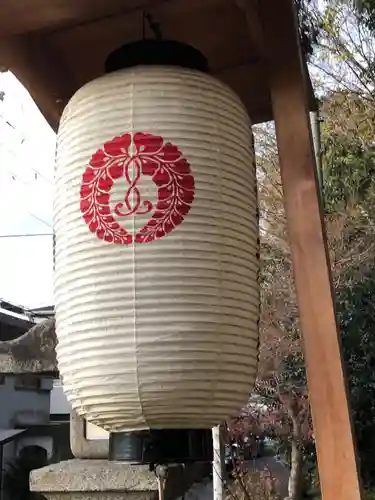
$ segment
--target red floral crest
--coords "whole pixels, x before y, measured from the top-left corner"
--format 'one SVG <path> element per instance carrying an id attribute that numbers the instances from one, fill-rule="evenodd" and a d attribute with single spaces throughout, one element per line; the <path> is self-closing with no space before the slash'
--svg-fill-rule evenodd
<path id="1" fill-rule="evenodd" d="M 187 161 L 183 157 L 178 147 L 168 142 L 164 142 L 162 137 L 141 133 L 126 133 L 107 142 L 92 157 L 82 177 L 80 196 L 80 208 L 84 219 L 90 230 L 100 239 L 110 243 L 119 244 L 146 243 L 163 237 L 181 223 L 189 211 L 194 198 L 194 179 Z M 153 213 L 142 229 L 135 234 L 131 234 L 115 220 L 114 213 L 118 218 L 133 215 L 142 215 Z M 157 187 L 157 201 L 154 206 L 150 200 L 142 200 L 137 184 L 142 175 L 150 176 Z M 124 177 L 128 186 L 123 202 L 116 204 L 112 210 L 109 204 L 111 190 L 115 180 Z M 130 176 L 130 166 L 133 172 Z"/>

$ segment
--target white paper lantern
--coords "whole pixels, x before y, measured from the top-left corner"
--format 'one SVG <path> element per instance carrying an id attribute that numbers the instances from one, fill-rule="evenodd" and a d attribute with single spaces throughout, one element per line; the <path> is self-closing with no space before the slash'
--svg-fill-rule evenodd
<path id="1" fill-rule="evenodd" d="M 258 232 L 255 166 L 250 122 L 244 106 L 228 87 L 202 72 L 174 67 L 140 66 L 108 74 L 88 84 L 77 92 L 65 109 L 58 134 L 55 211 L 56 251 L 55 276 L 56 324 L 58 339 L 58 359 L 66 393 L 74 409 L 93 423 L 111 431 L 174 428 L 209 428 L 238 411 L 246 402 L 255 380 L 257 365 L 259 298 L 258 273 Z"/>

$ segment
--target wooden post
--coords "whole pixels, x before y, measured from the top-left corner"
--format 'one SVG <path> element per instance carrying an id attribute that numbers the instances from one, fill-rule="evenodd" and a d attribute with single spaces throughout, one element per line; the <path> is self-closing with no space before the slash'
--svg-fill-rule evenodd
<path id="1" fill-rule="evenodd" d="M 304 75 L 293 0 L 259 0 L 259 6 L 266 60 L 269 68 L 269 82 L 275 122 L 286 213 L 294 270 L 294 274 L 304 345 L 310 399 L 317 450 L 319 473 L 323 500 L 360 500 L 361 496 L 342 362 L 339 338 L 336 320 L 325 231 L 320 203 L 316 169 L 307 102 L 306 80 Z"/>

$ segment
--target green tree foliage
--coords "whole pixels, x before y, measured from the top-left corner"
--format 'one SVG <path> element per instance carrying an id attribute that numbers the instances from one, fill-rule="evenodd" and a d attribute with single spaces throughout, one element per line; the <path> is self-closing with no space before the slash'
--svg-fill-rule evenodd
<path id="1" fill-rule="evenodd" d="M 374 488 L 375 484 L 375 460 L 374 456 L 375 444 L 375 319 L 373 311 L 373 306 L 375 291 L 375 272 L 373 271 L 364 276 L 361 283 L 345 287 L 340 291 L 337 309 L 339 320 L 342 326 L 344 353 L 349 384 L 350 403 L 357 442 L 358 455 L 362 478 L 365 486 Z"/>
<path id="2" fill-rule="evenodd" d="M 375 32 L 375 0 L 352 0 L 352 2 L 348 2 L 348 0 L 330 0 L 329 4 L 336 5 L 343 5 L 341 4 L 349 5 L 354 13 L 357 17 L 360 22 L 365 24 L 371 31 Z"/>
<path id="3" fill-rule="evenodd" d="M 318 19 L 312 14 L 313 0 L 295 0 L 295 3 L 297 12 L 302 48 L 306 57 L 308 58 L 312 56 L 315 47 L 317 43 L 320 30 L 320 25 Z"/>
<path id="4" fill-rule="evenodd" d="M 312 62 L 318 72 L 314 71 L 315 84 L 325 96 L 330 91 L 342 90 L 360 96 L 365 100 L 372 102 L 375 96 L 374 90 L 375 72 L 375 32 L 364 19 L 349 7 L 350 2 L 330 0 L 324 3 L 321 10 L 313 10 L 311 15 L 315 17 L 317 23 L 320 27 L 318 44 Z"/>
<path id="5" fill-rule="evenodd" d="M 346 221 L 342 233 L 342 241 L 350 251 L 350 266 L 346 266 L 341 278 L 336 282 L 337 312 L 342 332 L 343 349 L 348 377 L 350 401 L 358 445 L 362 476 L 366 485 L 375 486 L 375 316 L 374 310 L 375 290 L 375 138 L 375 109 L 369 101 L 362 101 L 355 95 L 344 93 L 331 96 L 322 107 L 325 118 L 323 129 L 325 188 L 325 196 L 328 215 L 332 220 L 339 214 L 345 214 Z"/>
<path id="6" fill-rule="evenodd" d="M 334 213 L 356 207 L 371 215 L 375 215 L 375 162 L 375 104 L 368 100 L 364 100 L 353 93 L 347 92 L 338 92 L 327 96 L 323 101 L 321 114 L 323 119 L 321 127 L 322 142 L 323 146 L 322 150 L 325 174 L 324 193 L 328 213 Z"/>
<path id="7" fill-rule="evenodd" d="M 358 442 L 362 473 L 366 486 L 373 483 L 375 460 L 372 456 L 375 448 L 375 426 L 375 371 L 371 367 L 375 360 L 375 316 L 371 301 L 375 294 L 375 183 L 374 141 L 375 133 L 374 109 L 369 100 L 364 100 L 356 93 L 339 91 L 328 93 L 322 102 L 321 113 L 323 118 L 322 131 L 325 213 L 338 317 L 342 334 L 344 352 L 350 387 L 350 401 Z M 250 403 L 244 414 L 250 428 L 278 439 L 291 458 L 294 445 L 295 473 L 296 483 L 303 484 L 302 472 L 315 479 L 315 454 L 308 403 L 308 395 L 293 276 L 276 147 L 272 131 L 268 128 L 258 133 L 258 161 L 261 217 L 262 311 L 260 326 L 261 339 L 259 376 L 255 390 L 268 410 Z M 303 488 L 292 488 L 292 500 L 303 499 Z"/>
<path id="8" fill-rule="evenodd" d="M 358 2 L 359 16 L 367 25 L 374 33 L 375 31 L 375 1 L 373 0 L 362 0 Z"/>
<path id="9" fill-rule="evenodd" d="M 303 14 L 305 20 L 313 19 L 314 26 L 319 28 L 313 41 L 316 45 L 311 61 L 318 70 L 313 72 L 321 98 L 323 164 L 325 215 L 338 318 L 341 330 L 344 356 L 348 378 L 351 410 L 357 438 L 361 470 L 365 485 L 369 488 L 375 485 L 375 369 L 375 316 L 373 305 L 375 294 L 375 96 L 375 47 L 369 19 L 364 16 L 370 13 L 370 2 L 355 12 L 350 2 L 331 0 L 319 12 L 310 1 L 299 5 L 299 17 L 302 8 L 307 9 Z M 291 443 L 294 443 L 295 473 L 308 470 L 310 479 L 314 477 L 315 454 L 310 419 L 306 406 L 308 396 L 297 305 L 293 281 L 291 258 L 287 233 L 275 141 L 272 126 L 257 131 L 261 222 L 261 273 L 262 297 L 260 367 L 256 390 L 257 395 L 267 408 L 252 403 L 246 408 L 243 417 L 248 419 L 249 427 L 277 438 L 287 446 L 290 457 Z M 292 486 L 291 499 L 300 500 L 306 491 Z M 302 459 L 305 468 L 299 467 Z"/>

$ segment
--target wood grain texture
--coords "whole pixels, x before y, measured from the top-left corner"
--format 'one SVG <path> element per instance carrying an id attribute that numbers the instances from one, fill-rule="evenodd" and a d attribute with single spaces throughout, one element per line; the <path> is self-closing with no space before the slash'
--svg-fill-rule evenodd
<path id="1" fill-rule="evenodd" d="M 1 3 L 0 34 L 2 45 L 0 52 L 0 67 L 11 69 L 27 88 L 52 127 L 56 129 L 62 110 L 73 93 L 86 83 L 102 75 L 106 57 L 115 49 L 124 44 L 142 39 L 142 13 L 146 9 L 159 24 L 164 38 L 171 39 L 192 45 L 206 56 L 213 74 L 232 87 L 245 104 L 254 124 L 272 119 L 272 112 L 268 84 L 264 67 L 260 37 L 260 27 L 257 15 L 257 0 L 53 0 L 5 0 Z M 153 36 L 146 25 L 145 37 Z"/>
<path id="2" fill-rule="evenodd" d="M 1 65 L 6 69 L 12 71 L 26 88 L 49 124 L 56 129 L 66 103 L 73 93 L 76 87 L 74 83 L 69 70 L 49 45 L 45 43 L 45 39 L 36 35 L 30 36 L 15 36 L 0 40 L 0 57 Z"/>
<path id="3" fill-rule="evenodd" d="M 297 33 L 293 0 L 260 0 L 259 4 L 264 32 L 265 47 L 269 65 L 269 81 L 275 121 L 286 212 L 294 269 L 294 273 L 306 359 L 309 391 L 317 449 L 320 480 L 324 500 L 359 500 L 361 496 L 347 398 L 335 313 L 325 229 L 319 201 L 317 175 L 307 105 L 307 93 Z M 273 16 L 268 15 L 273 10 Z"/>
<path id="4" fill-rule="evenodd" d="M 128 12 L 135 9 L 152 8 L 164 0 L 111 0 L 109 1 L 97 0 L 21 0 L 16 1 L 10 0 L 2 0 L 1 4 L 0 31 L 3 36 L 18 35 L 43 30 L 49 30 L 63 29 L 70 26 L 82 23 L 93 22 L 98 19 L 102 19 L 111 16 L 115 16 L 119 13 Z"/>

